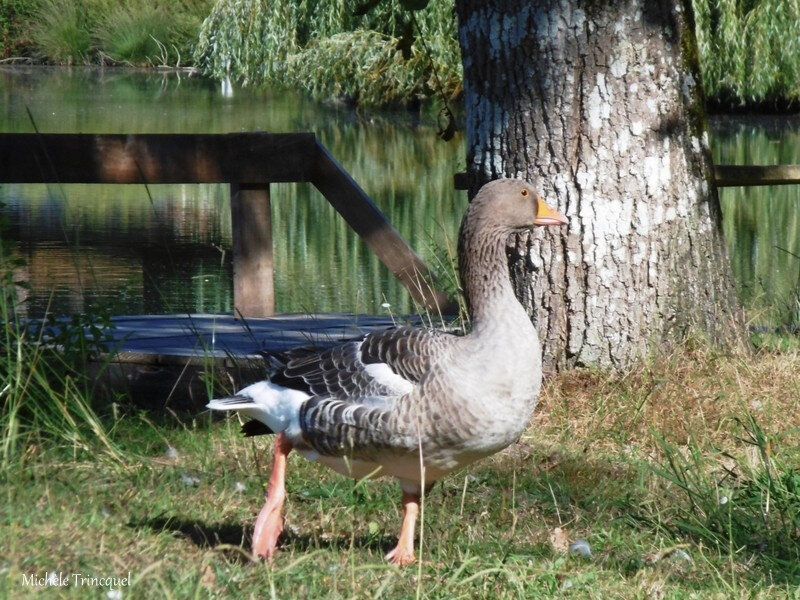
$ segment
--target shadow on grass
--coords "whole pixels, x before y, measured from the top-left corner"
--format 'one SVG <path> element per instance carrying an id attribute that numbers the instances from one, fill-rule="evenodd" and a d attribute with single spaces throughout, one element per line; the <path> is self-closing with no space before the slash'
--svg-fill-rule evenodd
<path id="1" fill-rule="evenodd" d="M 154 531 L 165 531 L 180 534 L 186 537 L 198 548 L 207 549 L 223 546 L 240 547 L 243 553 L 236 552 L 238 562 L 246 563 L 252 540 L 252 527 L 229 523 L 208 523 L 198 520 L 188 520 L 159 516 L 152 518 L 147 518 L 130 522 L 128 526 L 137 529 L 148 529 Z M 385 554 L 395 547 L 397 540 L 395 536 L 367 535 L 358 535 L 352 538 L 345 534 L 333 537 L 303 534 L 295 534 L 289 531 L 283 531 L 279 541 L 279 549 L 293 549 L 297 551 L 304 551 L 317 549 L 344 550 L 352 546 L 359 549 L 371 550 Z"/>

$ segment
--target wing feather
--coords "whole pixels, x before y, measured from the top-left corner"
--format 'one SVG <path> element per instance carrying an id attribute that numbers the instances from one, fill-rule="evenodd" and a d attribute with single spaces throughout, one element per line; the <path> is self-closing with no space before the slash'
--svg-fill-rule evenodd
<path id="1" fill-rule="evenodd" d="M 341 455 L 354 452 L 360 455 L 384 448 L 401 448 L 407 436 L 404 432 L 392 430 L 399 425 L 391 417 L 392 409 L 397 401 L 417 388 L 430 370 L 436 358 L 447 354 L 447 347 L 454 342 L 456 336 L 440 331 L 406 327 L 367 334 L 364 338 L 326 349 L 304 347 L 288 351 L 279 358 L 283 364 L 271 376 L 272 383 L 303 391 L 313 396 L 302 405 L 299 422 L 305 441 L 317 451 L 326 455 Z"/>
<path id="2" fill-rule="evenodd" d="M 370 334 L 363 338 L 325 349 L 305 347 L 287 351 L 280 358 L 284 364 L 269 377 L 273 383 L 304 391 L 310 395 L 359 402 L 359 398 L 393 398 L 404 395 L 417 386 L 430 368 L 433 357 L 452 341 L 453 335 L 438 331 L 406 327 L 400 327 Z"/>

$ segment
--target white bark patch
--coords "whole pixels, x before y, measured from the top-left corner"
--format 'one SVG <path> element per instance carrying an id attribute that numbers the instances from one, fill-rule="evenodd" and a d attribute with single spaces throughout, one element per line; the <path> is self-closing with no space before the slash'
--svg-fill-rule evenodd
<path id="1" fill-rule="evenodd" d="M 581 189 L 590 189 L 593 185 L 597 178 L 597 174 L 593 171 L 582 169 L 576 175 L 577 182 Z M 584 202 L 582 205 L 586 203 Z"/>
<path id="2" fill-rule="evenodd" d="M 503 133 L 508 127 L 508 114 L 500 105 L 494 105 L 484 96 L 475 93 L 476 111 L 491 117 L 484 120 L 476 130 L 476 147 L 483 149 L 483 152 L 474 154 L 474 164 L 489 175 L 494 176 L 504 173 L 505 162 L 503 158 L 504 150 L 502 139 Z"/>
<path id="3" fill-rule="evenodd" d="M 532 246 L 528 253 L 528 257 L 533 268 L 538 271 L 542 268 L 543 264 L 543 259 L 540 250 L 538 246 Z"/>
<path id="4" fill-rule="evenodd" d="M 520 45 L 528 34 L 528 22 L 530 18 L 530 5 L 524 5 L 517 13 L 504 15 L 501 20 L 498 12 L 490 8 L 474 12 L 469 18 L 463 27 L 458 30 L 466 37 L 466 32 L 475 31 L 485 31 L 488 40 L 489 56 L 496 60 L 503 54 L 508 54 Z M 469 53 L 465 53 L 465 68 L 472 65 L 472 59 Z M 465 46 L 466 39 L 460 39 L 461 47 Z M 557 22 L 552 29 L 557 32 Z M 552 24 L 553 19 L 549 19 Z"/>
<path id="5" fill-rule="evenodd" d="M 608 120 L 611 114 L 611 101 L 612 97 L 606 83 L 605 75 L 602 73 L 597 73 L 596 78 L 596 84 L 590 94 L 588 104 L 588 118 L 590 127 L 597 129 L 601 128 L 603 120 Z"/>
<path id="6" fill-rule="evenodd" d="M 634 225 L 636 232 L 643 236 L 648 236 L 650 229 L 650 217 L 647 203 L 643 201 L 636 202 Z"/>
<path id="7" fill-rule="evenodd" d="M 631 259 L 632 263 L 637 266 L 641 264 L 643 260 L 646 253 L 646 244 L 643 242 L 639 242 L 636 247 L 636 249 Z"/>
<path id="8" fill-rule="evenodd" d="M 555 8 L 550 11 L 543 10 L 537 11 L 534 17 L 535 30 L 538 36 L 552 40 L 558 37 L 562 15 L 562 10 Z"/>
<path id="9" fill-rule="evenodd" d="M 655 282 L 658 281 L 658 252 L 656 248 L 652 246 L 648 261 L 648 276 L 651 282 Z"/>
<path id="10" fill-rule="evenodd" d="M 654 195 L 658 190 L 660 178 L 660 166 L 661 162 L 659 158 L 655 156 L 646 156 L 643 161 L 642 171 L 646 182 L 646 187 L 648 195 Z"/>
<path id="11" fill-rule="evenodd" d="M 626 153 L 629 147 L 630 135 L 628 129 L 621 129 L 618 135 L 613 144 L 612 148 L 615 152 L 620 153 Z"/>
<path id="12" fill-rule="evenodd" d="M 617 57 L 611 65 L 610 70 L 612 75 L 618 78 L 622 77 L 626 74 L 628 69 L 628 65 L 627 60 L 623 57 Z"/>
<path id="13" fill-rule="evenodd" d="M 601 113 L 601 104 L 602 102 L 599 90 L 596 86 L 592 91 L 589 98 L 589 125 L 594 129 L 598 129 L 602 126 Z"/>
<path id="14" fill-rule="evenodd" d="M 566 176 L 562 173 L 557 173 L 552 179 L 552 185 L 556 192 L 558 197 L 563 197 L 567 195 L 568 189 L 568 184 Z"/>
<path id="15" fill-rule="evenodd" d="M 504 44 L 506 48 L 513 49 L 518 47 L 527 36 L 527 24 L 530 17 L 530 6 L 525 4 L 520 11 L 513 15 L 506 15 L 503 19 L 503 32 Z"/>
<path id="16" fill-rule="evenodd" d="M 575 29 L 582 29 L 586 20 L 584 11 L 580 9 L 575 9 L 572 13 L 572 18 L 571 27 Z"/>

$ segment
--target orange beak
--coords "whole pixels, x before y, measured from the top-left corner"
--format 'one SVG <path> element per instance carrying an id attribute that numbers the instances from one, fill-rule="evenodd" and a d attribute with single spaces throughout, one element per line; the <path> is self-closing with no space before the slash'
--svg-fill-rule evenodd
<path id="1" fill-rule="evenodd" d="M 557 210 L 551 207 L 539 196 L 537 214 L 534 220 L 534 225 L 542 226 L 555 225 L 564 225 L 569 223 L 567 217 Z"/>

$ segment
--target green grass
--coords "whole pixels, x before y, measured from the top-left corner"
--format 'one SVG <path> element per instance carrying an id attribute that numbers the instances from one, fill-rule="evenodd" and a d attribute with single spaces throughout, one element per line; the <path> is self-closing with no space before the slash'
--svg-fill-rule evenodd
<path id="1" fill-rule="evenodd" d="M 43 0 L 36 13 L 31 35 L 34 48 L 39 58 L 59 64 L 87 64 L 91 61 L 92 47 L 92 38 L 86 12 L 81 4 L 68 0 Z"/>
<path id="2" fill-rule="evenodd" d="M 184 0 L 177 2 L 135 0 L 129 3 L 119 0 L 41 0 L 34 13 L 31 28 L 31 41 L 38 57 L 47 62 L 61 64 L 119 63 L 152 66 L 185 66 L 193 52 L 202 21 L 211 10 L 212 0 Z"/>
<path id="3" fill-rule="evenodd" d="M 797 353 L 726 356 L 690 344 L 672 356 L 650 360 L 622 375 L 575 371 L 548 381 L 532 425 L 517 445 L 441 482 L 424 498 L 422 564 L 400 569 L 384 563 L 383 554 L 393 545 L 399 526 L 399 489 L 389 480 L 355 483 L 292 454 L 289 464 L 286 532 L 274 564 L 251 564 L 247 558 L 251 525 L 262 501 L 269 460 L 269 439 L 241 439 L 236 419 L 211 422 L 207 415 L 148 415 L 128 409 L 105 419 L 105 435 L 114 452 L 100 444 L 77 444 L 32 431 L 0 474 L 3 503 L 0 512 L 0 596 L 25 597 L 35 592 L 22 586 L 22 574 L 52 570 L 96 576 L 133 576 L 125 598 L 173 597 L 456 598 L 583 597 L 795 598 L 800 580 L 797 471 L 800 382 Z M 594 553 L 591 560 L 560 552 L 549 540 L 556 527 L 566 530 L 568 539 L 586 538 Z M 84 597 L 87 590 L 71 586 L 58 591 L 60 597 Z M 179 450 L 176 458 L 165 454 L 168 446 Z"/>
<path id="4" fill-rule="evenodd" d="M 106 597 L 107 589 L 76 586 L 73 573 L 87 578 L 132 577 L 124 598 L 302 597 L 307 598 L 543 598 L 568 596 L 602 598 L 797 598 L 800 584 L 800 368 L 797 345 L 768 343 L 758 351 L 724 354 L 690 338 L 674 353 L 647 358 L 625 372 L 573 371 L 548 378 L 532 423 L 519 442 L 502 452 L 440 482 L 424 499 L 418 544 L 419 565 L 396 569 L 382 558 L 395 542 L 400 523 L 398 487 L 393 481 L 350 481 L 292 454 L 289 463 L 286 528 L 279 555 L 272 564 L 252 563 L 248 556 L 252 523 L 261 505 L 270 462 L 270 438 L 242 439 L 237 417 L 212 421 L 209 414 L 145 413 L 122 397 L 105 398 L 87 375 L 86 358 L 103 349 L 108 318 L 102 311 L 75 317 L 50 333 L 22 328 L 14 312 L 15 273 L 20 264 L 0 234 L 0 311 L 7 316 L 0 339 L 0 597 L 30 597 L 42 591 L 24 584 L 24 576 L 64 573 L 70 585 L 47 592 L 64 598 Z M 567 553 L 566 544 L 583 538 L 592 548 L 590 559 Z M 225 382 L 207 375 L 208 392 Z"/>

